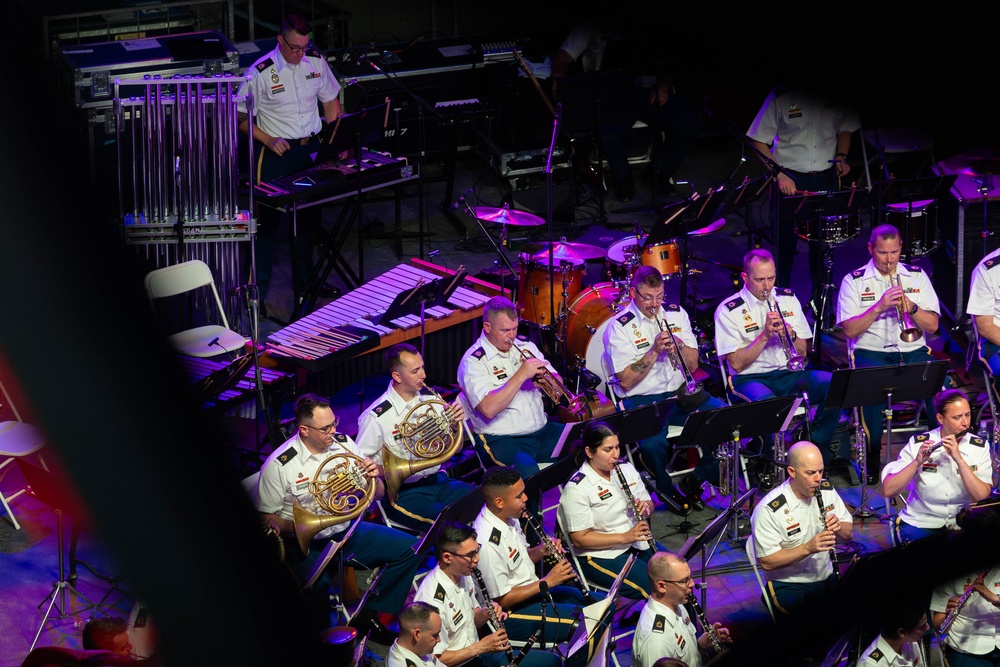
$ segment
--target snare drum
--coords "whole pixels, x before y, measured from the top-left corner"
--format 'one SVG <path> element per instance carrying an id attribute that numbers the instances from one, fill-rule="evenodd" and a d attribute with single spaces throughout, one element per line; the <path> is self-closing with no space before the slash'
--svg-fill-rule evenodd
<path id="1" fill-rule="evenodd" d="M 901 258 L 907 261 L 925 256 L 938 247 L 939 243 L 937 223 L 937 208 L 934 200 L 921 200 L 912 202 L 912 207 L 907 203 L 897 203 L 884 206 L 884 210 L 886 214 L 886 222 L 893 225 L 899 230 L 902 237 L 902 247 Z"/>
<path id="2" fill-rule="evenodd" d="M 605 266 L 607 277 L 613 281 L 630 282 L 635 269 L 639 266 L 639 254 L 647 236 L 644 235 L 640 237 L 629 236 L 614 243 L 609 247 Z"/>
<path id="3" fill-rule="evenodd" d="M 601 359 L 604 352 L 603 335 L 610 322 L 630 301 L 627 288 L 617 286 L 612 283 L 600 283 L 583 291 L 569 304 L 566 322 L 566 347 L 570 365 L 575 364 L 577 360 L 583 360 L 587 368 L 602 378 L 602 382 L 597 388 L 600 393 L 604 391 L 604 373 Z"/>
<path id="4" fill-rule="evenodd" d="M 843 244 L 858 236 L 861 230 L 860 219 L 858 215 L 831 216 L 826 216 L 815 219 L 808 219 L 797 221 L 795 232 L 797 236 L 809 242 L 823 243 L 834 246 Z"/>
<path id="5" fill-rule="evenodd" d="M 549 282 L 549 268 L 547 258 L 528 260 L 525 255 L 521 257 L 517 307 L 522 321 L 547 328 L 551 326 L 550 317 L 550 295 L 554 289 L 555 295 L 556 315 L 577 295 L 581 292 L 586 263 L 582 260 L 557 260 L 558 264 L 553 267 L 552 283 Z"/>
<path id="6" fill-rule="evenodd" d="M 675 239 L 671 239 L 662 243 L 644 248 L 641 257 L 641 264 L 644 266 L 650 266 L 659 269 L 661 274 L 665 278 L 675 274 L 679 274 L 681 270 L 681 261 L 678 246 Z"/>

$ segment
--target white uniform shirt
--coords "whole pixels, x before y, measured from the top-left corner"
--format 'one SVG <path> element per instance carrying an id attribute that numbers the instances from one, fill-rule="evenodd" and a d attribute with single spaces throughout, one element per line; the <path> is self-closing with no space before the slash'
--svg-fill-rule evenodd
<path id="1" fill-rule="evenodd" d="M 414 601 L 425 602 L 437 608 L 442 620 L 442 628 L 440 641 L 434 649 L 436 656 L 450 650 L 460 650 L 468 647 L 477 642 L 479 638 L 474 618 L 476 603 L 475 583 L 468 577 L 461 577 L 458 585 L 438 567 L 434 567 L 421 582 L 414 596 Z"/>
<path id="2" fill-rule="evenodd" d="M 443 663 L 433 654 L 423 657 L 418 656 L 411 651 L 400 646 L 397 639 L 391 646 L 387 654 L 386 661 L 386 667 L 445 667 Z"/>
<path id="3" fill-rule="evenodd" d="M 600 70 L 609 38 L 603 34 L 600 26 L 596 23 L 582 22 L 574 26 L 561 45 L 560 50 L 564 51 L 571 56 L 574 62 L 579 59 L 584 72 L 589 72 Z"/>
<path id="4" fill-rule="evenodd" d="M 1000 327 L 1000 269 L 1000 248 L 987 255 L 973 268 L 967 312 L 972 315 L 992 315 L 994 324 Z"/>
<path id="5" fill-rule="evenodd" d="M 642 357 L 651 347 L 655 338 L 661 331 L 657 319 L 646 318 L 635 302 L 631 302 L 628 307 L 609 324 L 604 333 L 604 364 L 618 374 Z M 668 353 L 663 351 L 646 376 L 628 392 L 622 392 L 617 384 L 612 385 L 619 396 L 637 396 L 664 393 L 677 390 L 684 382 L 683 371 L 674 369 L 669 360 Z M 656 317 L 665 321 L 678 340 L 688 347 L 697 347 L 697 342 L 692 332 L 689 317 L 685 311 L 675 304 L 659 307 Z"/>
<path id="6" fill-rule="evenodd" d="M 751 139 L 772 146 L 771 151 L 776 162 L 785 168 L 805 173 L 824 171 L 833 167 L 832 160 L 836 151 L 838 132 L 854 132 L 861 127 L 856 112 L 833 103 L 828 103 L 818 96 L 797 89 L 783 90 L 777 89 L 768 95 L 747 133 Z"/>
<path id="7" fill-rule="evenodd" d="M 751 518 L 752 535 L 758 559 L 769 556 L 785 548 L 794 548 L 806 542 L 827 528 L 820 518 L 820 511 L 813 495 L 802 501 L 795 495 L 790 485 L 791 480 L 787 480 L 766 494 L 754 509 Z M 769 580 L 793 583 L 807 583 L 824 581 L 833 573 L 830 552 L 823 551 L 811 555 L 795 563 L 766 573 Z M 831 488 L 821 491 L 827 513 L 834 512 L 841 522 L 852 522 L 852 517 L 835 489 Z"/>
<path id="8" fill-rule="evenodd" d="M 984 655 L 1000 647 L 1000 636 L 997 631 L 1000 626 L 1000 610 L 991 603 L 985 600 L 979 592 L 974 590 L 948 630 L 946 641 L 950 646 L 965 653 Z M 961 596 L 972 583 L 979 573 L 974 573 L 953 580 L 935 589 L 931 597 L 930 609 L 935 612 L 946 612 L 949 598 L 956 595 Z M 988 589 L 995 594 L 1000 594 L 1000 567 L 994 567 L 985 574 L 984 582 Z"/>
<path id="9" fill-rule="evenodd" d="M 502 521 L 483 506 L 473 525 L 481 545 L 479 568 L 490 596 L 494 599 L 504 596 L 512 589 L 538 580 L 535 571 L 535 567 L 528 554 L 528 544 L 517 520 Z"/>
<path id="10" fill-rule="evenodd" d="M 699 667 L 703 664 L 697 641 L 694 624 L 687 611 L 682 605 L 672 609 L 650 597 L 645 603 L 637 624 L 632 644 L 632 663 L 634 667 L 651 667 L 660 657 L 668 657 L 680 659 L 691 667 Z"/>
<path id="11" fill-rule="evenodd" d="M 838 295 L 837 312 L 837 322 L 841 323 L 861 314 L 878 302 L 889 288 L 889 278 L 880 274 L 871 260 L 867 265 L 845 275 Z M 872 325 L 853 342 L 854 347 L 879 352 L 909 352 L 927 346 L 923 334 L 914 342 L 901 341 L 898 311 L 892 307 L 876 318 Z M 924 310 L 938 314 L 940 309 L 938 297 L 927 275 L 917 266 L 898 263 L 897 273 L 900 278 L 904 292 L 910 300 Z"/>
<path id="12" fill-rule="evenodd" d="M 490 392 L 502 386 L 511 378 L 522 363 L 521 355 L 512 348 L 504 354 L 491 344 L 484 333 L 475 344 L 465 352 L 458 368 L 458 381 L 472 409 L 469 416 L 475 433 L 498 435 L 522 435 L 536 432 L 545 426 L 547 419 L 544 411 L 543 394 L 530 379 L 525 381 L 509 405 L 490 421 L 474 409 Z M 528 341 L 517 340 L 515 345 L 541 359 L 545 358 L 535 345 Z"/>
<path id="13" fill-rule="evenodd" d="M 414 456 L 402 443 L 398 426 L 403 420 L 409 410 L 423 401 L 436 400 L 432 395 L 419 395 L 411 401 L 407 402 L 400 396 L 391 384 L 386 392 L 376 399 L 360 417 L 357 444 L 364 456 L 371 458 L 378 464 L 382 465 L 382 446 L 385 445 L 395 455 L 405 460 L 414 460 Z M 404 484 L 418 481 L 426 477 L 433 477 L 441 467 L 435 466 L 409 476 Z M 439 414 L 443 414 L 443 408 L 439 405 L 431 405 L 424 409 L 432 409 Z M 425 411 L 420 410 L 412 416 L 417 417 Z"/>
<path id="14" fill-rule="evenodd" d="M 901 653 L 897 654 L 880 634 L 867 648 L 862 654 L 857 663 L 857 667 L 914 667 L 923 664 L 920 658 L 920 648 L 916 642 L 904 643 L 901 648 Z"/>
<path id="15" fill-rule="evenodd" d="M 327 451 L 319 454 L 311 454 L 296 434 L 268 456 L 262 466 L 258 486 L 258 511 L 273 514 L 283 519 L 293 520 L 293 499 L 297 497 L 302 507 L 311 512 L 319 514 L 325 513 L 307 487 L 321 464 L 331 455 L 342 451 L 360 457 L 360 452 L 352 439 L 344 434 L 336 434 L 333 444 Z M 313 539 L 326 539 L 348 528 L 351 522 L 345 521 L 323 529 Z M 328 465 L 325 474 L 332 469 Z"/>
<path id="16" fill-rule="evenodd" d="M 956 517 L 962 506 L 972 501 L 961 480 L 957 464 L 941 446 L 934 451 L 908 485 L 909 495 L 899 517 L 907 523 L 918 528 L 929 528 L 954 527 Z M 989 448 L 983 439 L 971 433 L 959 440 L 959 452 L 972 469 L 977 477 L 988 485 L 992 485 L 992 466 Z M 941 428 L 926 433 L 913 436 L 901 451 L 898 458 L 883 469 L 881 477 L 884 481 L 888 475 L 897 473 L 914 460 L 922 444 L 927 441 L 935 443 L 941 440 Z"/>
<path id="17" fill-rule="evenodd" d="M 719 355 L 726 355 L 751 345 L 767 321 L 768 304 L 751 293 L 745 285 L 740 292 L 725 300 L 718 306 L 715 313 L 716 347 Z M 798 300 L 789 288 L 773 288 L 772 303 L 781 309 L 789 329 L 794 331 L 798 338 L 809 339 L 812 335 Z M 788 360 L 778 336 L 771 337 L 757 359 L 740 373 L 746 375 L 786 369 Z"/>
<path id="18" fill-rule="evenodd" d="M 569 533 L 589 529 L 602 533 L 621 533 L 630 530 L 637 522 L 634 510 L 628 503 L 616 473 L 612 472 L 610 481 L 604 479 L 588 462 L 584 462 L 578 472 L 573 475 L 565 486 L 559 502 L 561 518 L 564 522 L 563 528 Z M 620 464 L 631 493 L 639 500 L 648 501 L 650 496 L 637 470 L 628 462 Z M 615 558 L 628 550 L 629 545 L 616 545 L 608 547 L 574 548 L 578 555 L 603 558 Z M 637 541 L 630 545 L 641 550 L 649 550 L 647 541 Z"/>
<path id="19" fill-rule="evenodd" d="M 297 65 L 287 64 L 276 45 L 274 50 L 259 59 L 247 71 L 252 74 L 249 85 L 245 84 L 241 87 L 240 94 L 245 95 L 249 88 L 254 94 L 254 123 L 270 136 L 288 139 L 301 139 L 318 133 L 322 127 L 318 104 L 332 101 L 339 95 L 340 86 L 322 55 L 310 47 Z M 241 101 L 238 106 L 240 113 L 246 113 L 246 103 Z"/>

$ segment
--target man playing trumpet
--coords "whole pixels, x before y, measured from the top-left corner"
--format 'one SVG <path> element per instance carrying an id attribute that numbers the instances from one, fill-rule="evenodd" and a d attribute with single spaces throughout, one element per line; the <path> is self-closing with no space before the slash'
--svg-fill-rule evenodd
<path id="1" fill-rule="evenodd" d="M 929 278 L 918 266 L 900 263 L 901 235 L 893 225 L 884 224 L 872 230 L 868 247 L 871 259 L 866 265 L 847 274 L 843 279 L 838 298 L 837 320 L 853 349 L 853 366 L 861 368 L 932 361 L 924 334 L 934 333 L 938 327 L 939 301 Z M 879 458 L 883 432 L 882 414 L 887 404 L 862 407 L 862 421 L 868 441 L 867 460 L 867 484 L 877 484 L 880 470 Z M 927 398 L 927 416 L 933 415 L 933 398 Z"/>
<path id="2" fill-rule="evenodd" d="M 391 380 L 388 389 L 360 415 L 357 444 L 362 453 L 384 468 L 383 446 L 398 459 L 419 464 L 424 459 L 409 448 L 407 443 L 437 439 L 438 443 L 451 442 L 462 434 L 456 429 L 465 417 L 463 409 L 458 401 L 444 409 L 436 396 L 420 393 L 425 387 L 426 372 L 422 356 L 415 347 L 407 343 L 400 343 L 387 349 L 385 357 Z M 448 478 L 448 473 L 437 464 L 404 478 L 396 498 L 388 498 L 382 507 L 391 520 L 419 531 L 427 530 L 443 509 L 472 491 L 472 485 Z M 440 451 L 434 450 L 427 459 L 436 458 L 448 450 L 442 446 Z M 443 429 L 437 419 L 442 413 L 449 422 Z M 408 431 L 417 428 L 421 430 L 410 437 Z M 411 415 L 411 423 L 405 424 L 406 416 Z"/>

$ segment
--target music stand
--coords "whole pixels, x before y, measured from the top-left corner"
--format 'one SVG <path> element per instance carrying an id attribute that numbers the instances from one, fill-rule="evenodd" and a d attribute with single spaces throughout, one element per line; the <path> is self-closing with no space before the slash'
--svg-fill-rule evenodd
<path id="1" fill-rule="evenodd" d="M 420 283 L 411 289 L 398 293 L 385 312 L 371 320 L 375 324 L 379 324 L 410 315 L 415 315 L 419 314 L 421 330 L 421 351 L 424 351 L 426 315 L 425 311 L 427 307 L 445 307 L 448 300 L 469 273 L 462 266 L 454 275 L 437 278 L 428 282 Z"/>
<path id="2" fill-rule="evenodd" d="M 524 480 L 525 486 L 525 492 L 529 500 L 533 499 L 537 501 L 537 507 L 542 508 L 542 495 L 547 491 L 564 483 L 579 466 L 575 463 L 573 455 L 567 454 Z"/>
<path id="3" fill-rule="evenodd" d="M 615 603 L 625 578 L 633 566 L 637 558 L 633 552 L 629 557 L 610 588 L 607 595 L 603 599 L 582 608 L 582 620 L 569 640 L 565 664 L 571 667 L 575 665 L 606 665 L 607 656 L 614 650 L 615 644 L 609 634 L 614 619 Z"/>
<path id="4" fill-rule="evenodd" d="M 761 237 L 770 238 L 761 234 L 760 230 L 753 225 L 751 207 L 766 192 L 771 181 L 776 177 L 776 172 L 770 171 L 753 180 L 746 176 L 742 183 L 730 192 L 719 215 L 725 217 L 732 213 L 737 213 L 744 218 L 746 225 L 746 232 L 748 243 L 748 251 L 753 249 L 755 245 L 759 246 Z M 738 231 L 731 234 L 735 236 L 745 233 Z"/>
<path id="5" fill-rule="evenodd" d="M 789 423 L 802 399 L 796 396 L 785 396 L 744 404 L 691 413 L 686 421 L 677 443 L 684 445 L 692 445 L 698 443 L 718 444 L 717 459 L 729 458 L 728 470 L 728 482 L 731 507 L 738 502 L 740 470 L 740 442 L 741 438 L 763 437 L 770 434 L 786 431 Z M 735 512 L 730 519 L 730 539 L 740 542 L 738 521 L 739 517 Z"/>
<path id="6" fill-rule="evenodd" d="M 418 556 L 425 557 L 432 547 L 436 544 L 441 525 L 450 521 L 471 525 L 484 505 L 481 489 L 475 487 L 465 495 L 446 507 L 438 516 L 419 542 L 414 545 L 413 550 Z"/>
<path id="7" fill-rule="evenodd" d="M 877 193 L 880 217 L 885 214 L 884 205 L 906 203 L 905 213 L 907 222 L 912 216 L 913 202 L 924 200 L 937 200 L 947 195 L 958 176 L 954 174 L 939 176 L 934 176 L 910 179 L 893 179 L 879 184 Z M 906 261 L 910 261 L 911 242 L 909 224 L 901 226 L 899 230 L 902 237 L 902 256 Z"/>
<path id="8" fill-rule="evenodd" d="M 886 403 L 887 439 L 886 452 L 883 465 L 888 463 L 892 445 L 892 400 L 925 400 L 939 391 L 946 377 L 948 362 L 942 360 L 918 363 L 855 369 L 841 369 L 833 372 L 825 406 L 829 408 L 845 409 Z M 867 490 L 867 443 L 864 443 L 861 481 L 862 485 L 861 502 L 853 515 L 865 517 L 875 516 L 874 510 L 867 504 L 871 496 L 881 488 L 881 483 L 868 495 Z M 886 513 L 881 519 L 889 518 L 888 498 L 886 501 Z"/>
<path id="9" fill-rule="evenodd" d="M 39 610 L 45 602 L 49 602 L 29 651 L 34 649 L 41 632 L 48 620 L 54 607 L 58 610 L 58 618 L 62 619 L 92 609 L 98 606 L 72 585 L 66 578 L 63 537 L 63 514 L 81 506 L 81 502 L 56 475 L 21 459 L 17 459 L 16 463 L 31 490 L 32 495 L 49 506 L 56 513 L 57 523 L 58 580 L 53 583 L 51 591 L 37 606 Z M 67 589 L 86 602 L 86 606 L 76 611 L 68 611 L 66 600 Z"/>

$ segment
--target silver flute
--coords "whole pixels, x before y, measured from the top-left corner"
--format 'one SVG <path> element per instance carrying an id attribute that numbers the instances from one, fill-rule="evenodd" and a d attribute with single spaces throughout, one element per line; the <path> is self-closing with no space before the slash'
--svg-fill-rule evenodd
<path id="1" fill-rule="evenodd" d="M 951 625 L 960 613 L 976 590 L 974 586 L 970 585 L 968 589 L 964 592 L 957 602 L 956 606 L 948 613 L 942 622 L 938 632 L 941 635 L 946 634 Z M 976 577 L 976 580 L 985 577 L 989 570 L 986 570 Z"/>

